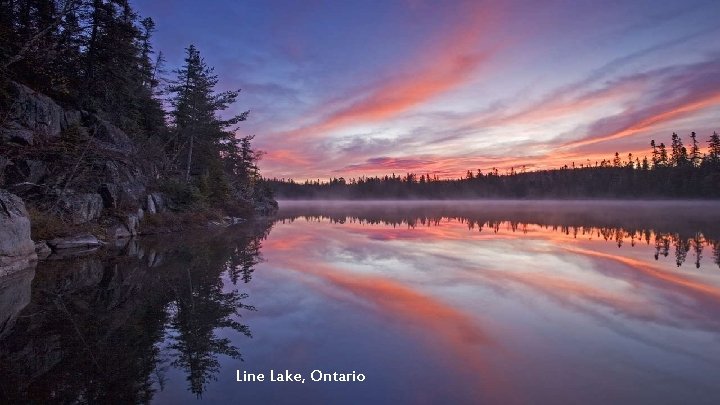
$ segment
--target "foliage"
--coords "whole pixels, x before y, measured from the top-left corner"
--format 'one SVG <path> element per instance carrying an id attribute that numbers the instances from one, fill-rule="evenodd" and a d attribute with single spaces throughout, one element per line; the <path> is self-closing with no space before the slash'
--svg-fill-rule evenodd
<path id="1" fill-rule="evenodd" d="M 240 90 L 215 92 L 219 79 L 205 62 L 195 46 L 189 45 L 184 63 L 168 86 L 163 85 L 162 53 L 155 54 L 152 44 L 155 22 L 150 18 L 138 16 L 127 0 L 16 0 L 2 3 L 0 10 L 0 106 L 11 103 L 4 91 L 8 81 L 20 82 L 58 101 L 64 108 L 85 111 L 84 116 L 97 116 L 114 124 L 126 132 L 137 146 L 133 164 L 139 166 L 176 200 L 179 209 L 205 209 L 209 207 L 227 207 L 234 212 L 252 212 L 252 205 L 268 197 L 256 164 L 261 155 L 250 146 L 252 136 L 236 139 L 234 126 L 248 118 L 248 111 L 227 118 L 222 115 L 237 99 Z M 73 130 L 64 135 L 63 146 L 76 149 L 73 145 L 87 145 Z M 51 145 L 54 160 L 62 161 L 78 159 Z M 92 150 L 83 150 L 80 161 L 98 155 Z M 167 115 L 163 109 L 164 101 L 171 108 Z M 160 99 L 167 94 L 168 100 Z"/>

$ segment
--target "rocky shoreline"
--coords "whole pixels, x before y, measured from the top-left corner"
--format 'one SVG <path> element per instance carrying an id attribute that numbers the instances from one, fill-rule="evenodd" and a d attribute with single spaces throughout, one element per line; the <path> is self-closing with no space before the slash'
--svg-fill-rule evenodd
<path id="1" fill-rule="evenodd" d="M 122 244 L 130 238 L 140 235 L 173 232 L 206 227 L 220 228 L 241 223 L 255 216 L 271 215 L 278 207 L 273 199 L 244 202 L 253 209 L 242 216 L 227 215 L 220 210 L 195 210 L 185 207 L 161 190 L 161 176 L 158 164 L 144 157 L 142 145 L 138 145 L 123 131 L 97 114 L 86 111 L 66 109 L 47 96 L 19 83 L 9 82 L 8 91 L 13 101 L 8 112 L 0 121 L 0 270 L 0 275 L 27 267 L 31 261 L 64 257 L 91 252 L 110 244 Z"/>
<path id="2" fill-rule="evenodd" d="M 222 229 L 235 225 L 245 224 L 247 220 L 242 218 L 226 217 L 203 223 L 186 224 L 183 228 L 155 227 L 141 232 L 139 226 L 133 227 L 134 232 L 117 232 L 117 228 L 105 231 L 106 238 L 96 236 L 91 233 L 83 233 L 70 236 L 34 241 L 31 237 L 31 221 L 24 203 L 21 198 L 4 190 L 0 189 L 0 277 L 28 268 L 34 267 L 36 261 L 67 259 L 92 254 L 106 247 L 116 250 L 122 249 L 138 236 L 164 233 L 190 231 L 203 228 Z"/>

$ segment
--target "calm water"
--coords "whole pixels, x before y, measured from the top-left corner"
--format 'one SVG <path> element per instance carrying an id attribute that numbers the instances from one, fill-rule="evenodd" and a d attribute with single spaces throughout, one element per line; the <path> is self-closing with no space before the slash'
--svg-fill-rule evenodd
<path id="1" fill-rule="evenodd" d="M 50 261 L 0 280 L 0 402 L 311 403 L 720 403 L 720 203 L 565 202 L 361 203 L 348 204 L 284 202 L 276 221 L 220 232 L 145 238 L 97 255 L 70 260 Z M 306 383 L 236 382 L 236 371 L 269 375 L 270 371 L 301 373 Z M 364 374 L 365 382 L 311 382 L 311 371 Z"/>

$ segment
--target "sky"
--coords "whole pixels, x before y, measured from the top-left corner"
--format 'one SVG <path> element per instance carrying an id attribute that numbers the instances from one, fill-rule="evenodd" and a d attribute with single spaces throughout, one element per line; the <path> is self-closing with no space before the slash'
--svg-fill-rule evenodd
<path id="1" fill-rule="evenodd" d="M 255 135 L 254 145 L 265 153 L 260 165 L 264 177 L 304 180 L 414 173 L 449 178 L 463 176 L 466 171 L 557 168 L 566 164 L 585 165 L 612 158 L 617 150 L 623 158 L 648 156 L 650 139 L 668 144 L 674 131 L 688 144 L 690 131 L 696 131 L 703 147 L 713 131 L 720 131 L 720 7 L 718 0 L 559 1 L 305 0 L 216 0 L 204 2 L 189 0 L 132 0 L 141 17 L 152 17 L 158 26 L 153 45 L 166 56 L 168 71 L 182 63 L 184 48 L 193 43 L 220 77 L 219 90 L 241 89 L 240 97 L 227 114 L 250 110 L 249 120 L 240 124 L 237 136 Z"/>

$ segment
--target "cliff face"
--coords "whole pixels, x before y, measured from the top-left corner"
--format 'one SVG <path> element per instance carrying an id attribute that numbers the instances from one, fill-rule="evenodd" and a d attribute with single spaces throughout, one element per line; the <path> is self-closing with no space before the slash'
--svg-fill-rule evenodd
<path id="1" fill-rule="evenodd" d="M 9 82 L 6 91 L 10 100 L 0 115 L 0 189 L 4 189 L 0 209 L 0 266 L 18 268 L 25 266 L 22 258 L 34 255 L 35 247 L 30 238 L 30 223 L 32 219 L 34 239 L 52 239 L 36 247 L 42 259 L 50 248 L 56 253 L 68 244 L 81 248 L 95 248 L 110 240 L 129 237 L 145 232 L 160 232 L 182 229 L 184 225 L 176 226 L 177 216 L 170 214 L 144 221 L 145 216 L 180 210 L 182 206 L 171 195 L 158 192 L 159 172 L 156 161 L 121 129 L 94 113 L 63 108 L 51 98 L 16 82 Z M 271 197 L 263 194 L 245 202 L 260 216 L 272 215 L 277 209 L 277 204 Z M 190 227 L 206 220 L 195 212 L 186 212 L 184 224 Z M 229 225 L 241 222 L 237 217 L 213 218 L 212 225 Z M 53 239 L 57 237 L 72 237 L 66 241 Z M 76 241 L 95 240 L 90 245 Z"/>
<path id="2" fill-rule="evenodd" d="M 0 186 L 19 196 L 38 211 L 72 225 L 100 222 L 106 238 L 127 237 L 138 233 L 138 224 L 148 209 L 152 214 L 163 210 L 163 197 L 157 193 L 149 193 L 147 187 L 153 163 L 140 162 L 137 156 L 137 148 L 126 133 L 97 115 L 83 111 L 64 109 L 50 98 L 21 84 L 11 82 L 8 87 L 12 102 L 7 113 L 0 123 Z"/>

